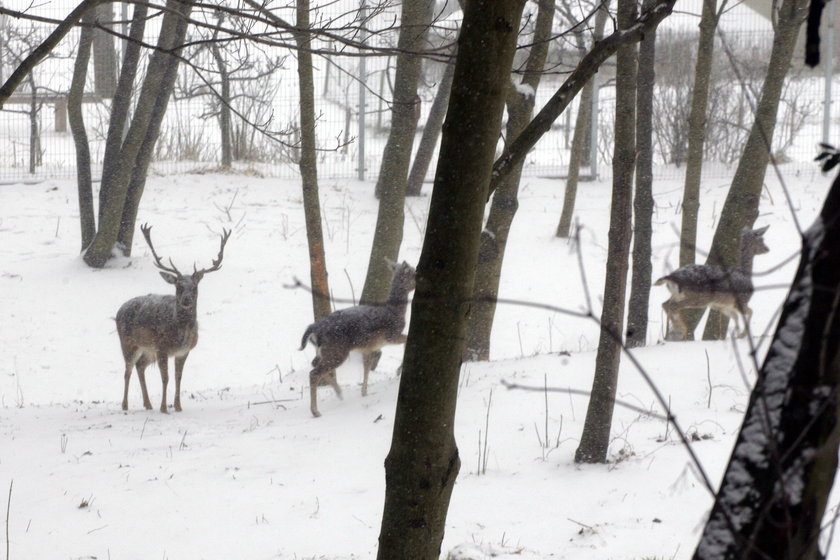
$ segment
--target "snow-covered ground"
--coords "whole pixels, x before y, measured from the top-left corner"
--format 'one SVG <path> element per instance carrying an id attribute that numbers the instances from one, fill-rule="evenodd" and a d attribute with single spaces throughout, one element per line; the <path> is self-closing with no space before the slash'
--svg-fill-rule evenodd
<path id="1" fill-rule="evenodd" d="M 374 559 L 384 494 L 383 462 L 389 448 L 402 347 L 389 347 L 371 379 L 371 395 L 360 397 L 361 360 L 354 356 L 338 371 L 346 400 L 338 401 L 329 389 L 320 390 L 321 419 L 309 413 L 307 375 L 313 350 L 298 351 L 300 335 L 312 317 L 309 293 L 287 288 L 297 278 L 308 280 L 308 262 L 299 183 L 248 175 L 195 175 L 151 177 L 137 222 L 152 224 L 156 249 L 183 268 L 208 266 L 218 249 L 218 232 L 233 228 L 222 269 L 205 277 L 199 298 L 200 342 L 187 361 L 183 380 L 184 412 L 166 415 L 143 409 L 136 378 L 132 379 L 129 412 L 120 411 L 123 365 L 113 318 L 122 302 L 139 294 L 171 291 L 156 272 L 148 249 L 138 234 L 133 257 L 119 259 L 103 270 L 90 270 L 79 259 L 78 211 L 73 181 L 0 186 L 0 504 L 8 503 L 9 559 Z M 466 364 L 462 369 L 456 431 L 463 464 L 449 513 L 442 555 L 457 559 L 665 559 L 690 557 L 712 500 L 674 432 L 658 416 L 663 412 L 642 377 L 625 357 L 617 395 L 636 409 L 617 408 L 609 464 L 577 466 L 572 461 L 588 400 L 572 391 L 590 389 L 598 332 L 596 324 L 542 309 L 504 305 L 497 312 L 492 362 Z M 597 311 L 603 286 L 610 184 L 604 182 L 581 184 L 576 213 L 581 223 L 582 276 L 575 247 L 552 236 L 562 204 L 563 181 L 526 178 L 506 257 L 501 296 L 579 310 L 585 305 L 583 275 Z M 651 293 L 649 346 L 633 352 L 670 404 L 713 482 L 717 484 L 741 420 L 754 374 L 746 341 L 662 343 L 664 287 Z M 371 183 L 325 182 L 321 186 L 331 290 L 336 298 L 359 297 L 377 210 Z M 794 208 L 791 212 L 775 177 L 769 174 L 758 224 L 772 224 L 765 238 L 772 251 L 756 259 L 756 271 L 767 271 L 799 249 L 793 214 L 805 228 L 817 213 L 830 181 L 813 170 L 783 170 Z M 657 182 L 653 274 L 658 277 L 676 266 L 681 183 L 676 180 Z M 753 332 L 769 329 L 795 269 L 796 261 L 756 278 Z M 409 200 L 401 258 L 417 263 L 428 206 L 428 197 Z M 705 181 L 699 246 L 709 245 L 728 185 L 724 179 Z M 506 390 L 503 381 L 561 390 L 556 392 Z M 147 377 L 155 410 L 161 393 L 155 369 Z M 485 439 L 488 447 L 486 473 L 477 473 Z"/>

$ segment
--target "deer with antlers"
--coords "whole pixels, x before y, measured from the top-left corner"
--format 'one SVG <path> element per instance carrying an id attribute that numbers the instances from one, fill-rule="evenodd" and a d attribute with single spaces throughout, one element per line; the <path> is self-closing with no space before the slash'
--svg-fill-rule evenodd
<path id="1" fill-rule="evenodd" d="M 162 381 L 162 395 L 160 411 L 167 414 L 168 357 L 173 357 L 175 365 L 175 386 L 174 409 L 179 413 L 182 409 L 180 399 L 180 386 L 184 364 L 191 350 L 196 346 L 198 339 L 197 311 L 198 285 L 206 273 L 221 269 L 225 246 L 231 232 L 223 229 L 219 252 L 211 267 L 199 270 L 194 267 L 193 274 L 183 275 L 169 258 L 169 265 L 164 264 L 154 249 L 150 234 L 151 227 L 145 224 L 140 227 L 162 277 L 167 283 L 175 285 L 176 295 L 149 294 L 130 299 L 121 306 L 116 316 L 117 329 L 125 362 L 123 410 L 128 410 L 128 391 L 132 368 L 136 366 L 145 409 L 152 409 L 145 381 L 145 369 L 151 363 L 157 361 Z"/>

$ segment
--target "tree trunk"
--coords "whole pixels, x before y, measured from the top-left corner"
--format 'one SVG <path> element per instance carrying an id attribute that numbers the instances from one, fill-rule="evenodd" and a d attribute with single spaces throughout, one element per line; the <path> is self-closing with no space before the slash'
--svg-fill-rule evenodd
<path id="1" fill-rule="evenodd" d="M 417 120 L 415 100 L 420 73 L 421 59 L 416 53 L 426 47 L 426 38 L 430 24 L 434 2 L 430 0 L 405 0 L 402 4 L 401 26 L 398 43 L 400 53 L 397 57 L 393 98 L 391 129 L 382 157 L 382 162 L 376 186 L 376 195 L 380 200 L 376 226 L 361 301 L 365 303 L 383 302 L 386 298 L 390 287 L 391 275 L 386 259 L 397 261 L 402 238 L 407 175 Z"/>
<path id="2" fill-rule="evenodd" d="M 580 167 L 585 161 L 584 156 L 589 153 L 587 146 L 588 132 L 591 126 L 592 103 L 594 92 L 594 75 L 586 84 L 581 92 L 578 110 L 570 155 L 569 167 L 562 211 L 555 235 L 561 238 L 568 238 L 570 234 L 579 177 Z M 602 39 L 607 16 L 609 4 L 605 2 L 600 7 L 595 19 L 595 28 L 593 38 L 593 44 Z"/>
<path id="3" fill-rule="evenodd" d="M 823 559 L 818 547 L 822 530 L 821 524 L 837 467 L 840 432 L 838 425 L 838 389 L 840 385 L 840 266 L 840 182 L 839 178 L 834 181 L 819 218 L 804 235 L 801 262 L 786 301 L 773 339 L 751 395 L 747 411 L 713 508 L 694 556 L 696 560 L 745 559 Z"/>
<path id="4" fill-rule="evenodd" d="M 105 265 L 118 241 L 122 242 L 122 251 L 127 254 L 130 249 L 137 209 L 153 145 L 156 140 L 177 72 L 177 59 L 166 51 L 176 50 L 183 44 L 187 26 L 187 18 L 192 5 L 174 0 L 167 0 L 167 10 L 163 18 L 157 50 L 151 56 L 141 92 L 127 136 L 118 153 L 106 183 L 104 173 L 101 189 L 106 191 L 104 204 L 100 208 L 100 218 L 99 229 L 84 256 L 85 263 L 97 269 Z M 135 165 L 124 165 L 117 162 L 133 162 Z"/>
<path id="5" fill-rule="evenodd" d="M 682 216 L 680 240 L 679 267 L 694 264 L 696 256 L 697 229 L 699 206 L 699 194 L 704 148 L 706 120 L 710 82 L 713 60 L 715 33 L 720 15 L 717 10 L 717 0 L 703 0 L 703 4 L 699 26 L 699 38 L 691 105 L 688 123 L 688 142 L 684 190 L 682 204 Z M 725 5 L 727 0 L 722 0 L 721 12 Z"/>
<path id="6" fill-rule="evenodd" d="M 76 153 L 77 186 L 80 217 L 81 237 L 81 252 L 88 246 L 96 232 L 96 222 L 93 201 L 93 194 L 90 151 L 83 115 L 82 104 L 93 40 L 93 29 L 89 27 L 82 27 L 80 34 L 79 42 L 72 80 L 68 96 L 68 118 Z M 93 22 L 92 12 L 88 12 L 81 21 L 89 24 Z"/>
<path id="7" fill-rule="evenodd" d="M 760 196 L 768 163 L 781 93 L 791 61 L 799 30 L 808 10 L 808 0 L 784 0 L 779 9 L 771 54 L 766 77 L 756 111 L 755 119 L 728 193 L 706 262 L 713 265 L 735 266 L 738 261 L 741 231 L 745 227 L 752 227 L 758 215 Z M 704 335 L 705 340 L 722 339 L 725 335 L 729 319 L 711 310 Z M 700 319 L 692 317 L 691 323 L 686 316 L 689 331 L 693 331 Z"/>
<path id="8" fill-rule="evenodd" d="M 425 240 L 417 270 L 418 278 L 397 405 L 392 443 L 386 462 L 386 492 L 377 559 L 381 560 L 438 560 L 449 502 L 460 464 L 454 433 L 455 408 L 466 316 L 472 292 L 481 229 L 490 176 L 524 1 L 470 0 L 465 9 L 448 116 L 445 124 Z"/>
<path id="9" fill-rule="evenodd" d="M 608 253 L 599 345 L 597 352 L 593 385 L 581 440 L 575 454 L 575 463 L 606 462 L 619 368 L 624 317 L 625 299 L 631 237 L 632 191 L 636 152 L 635 141 L 635 130 L 637 55 L 635 43 L 619 47 L 616 62 L 615 143 L 613 161 L 613 188 L 608 239 Z M 619 30 L 627 30 L 635 21 L 635 0 L 617 0 L 617 24 Z"/>
<path id="10" fill-rule="evenodd" d="M 446 114 L 454 71 L 454 63 L 449 63 L 446 67 L 430 110 L 408 178 L 406 196 L 420 196 L 423 184 L 434 153 Z"/>
<path id="11" fill-rule="evenodd" d="M 34 73 L 27 75 L 31 90 L 30 97 L 30 108 L 28 113 L 30 126 L 29 149 L 29 174 L 35 174 L 36 169 L 40 162 L 40 135 L 38 117 L 40 110 L 40 105 L 37 98 L 37 86 L 34 77 Z"/>
<path id="12" fill-rule="evenodd" d="M 297 0 L 297 28 L 305 31 L 294 34 L 297 47 L 300 102 L 301 151 L 299 163 L 302 182 L 304 211 L 310 262 L 310 276 L 312 288 L 313 312 L 315 321 L 331 313 L 327 270 L 321 219 L 321 213 L 318 186 L 316 150 L 316 127 L 312 55 L 309 49 L 312 35 L 307 31 L 310 27 L 309 15 L 310 7 L 310 0 Z"/>
<path id="13" fill-rule="evenodd" d="M 490 360 L 490 340 L 506 247 L 511 225 L 518 208 L 518 192 L 522 168 L 520 163 L 500 185 L 494 194 L 486 224 L 481 236 L 478 267 L 475 274 L 474 302 L 470 309 L 465 350 L 465 360 Z M 535 95 L 543 72 L 551 34 L 555 5 L 554 0 L 540 0 L 530 49 L 521 85 L 510 84 L 507 97 L 508 120 L 506 130 L 506 138 L 515 138 L 530 122 L 535 100 Z"/>
<path id="14" fill-rule="evenodd" d="M 211 43 L 210 50 L 215 61 L 220 78 L 220 101 L 219 105 L 220 109 L 219 115 L 220 135 L 221 157 L 221 168 L 226 170 L 232 168 L 231 129 L 231 111 L 230 106 L 231 102 L 230 81 L 230 77 L 225 60 L 222 56 L 221 50 L 216 43 Z M 306 53 L 309 57 L 311 61 L 311 53 Z"/>
<path id="15" fill-rule="evenodd" d="M 652 222 L 654 203 L 652 190 L 653 172 L 653 145 L 652 141 L 653 127 L 652 121 L 655 78 L 655 47 L 656 35 L 655 30 L 646 35 L 639 48 L 637 85 L 636 146 L 637 153 L 636 170 L 636 186 L 634 198 L 634 217 L 631 290 L 629 301 L 626 343 L 628 347 L 640 347 L 646 344 L 652 269 L 651 256 Z M 650 8 L 653 4 L 653 0 L 645 0 L 644 8 Z"/>
<path id="16" fill-rule="evenodd" d="M 131 27 L 129 33 L 129 40 L 125 42 L 123 59 L 117 86 L 111 105 L 111 113 L 103 158 L 103 165 L 99 198 L 99 212 L 98 216 L 100 221 L 109 195 L 108 185 L 112 184 L 112 177 L 115 171 L 119 166 L 119 155 L 122 145 L 124 134 L 127 130 L 132 94 L 141 52 L 141 43 L 143 39 L 147 17 L 148 8 L 147 4 L 135 4 Z"/>
<path id="17" fill-rule="evenodd" d="M 171 56 L 167 55 L 164 61 L 162 86 L 156 97 L 150 119 L 132 170 L 129 182 L 128 191 L 119 228 L 117 242 L 126 256 L 131 254 L 135 224 L 140 202 L 145 186 L 148 170 L 166 111 L 176 81 L 179 62 L 178 56 Z M 176 20 L 175 35 L 171 48 L 178 52 L 185 41 L 188 22 L 186 13 L 184 18 Z"/>

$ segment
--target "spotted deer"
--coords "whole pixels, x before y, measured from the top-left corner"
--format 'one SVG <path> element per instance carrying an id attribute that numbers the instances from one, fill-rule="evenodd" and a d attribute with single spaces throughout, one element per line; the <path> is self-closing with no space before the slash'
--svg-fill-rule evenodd
<path id="1" fill-rule="evenodd" d="M 385 303 L 376 305 L 360 305 L 336 311 L 308 326 L 303 335 L 300 350 L 304 349 L 309 341 L 316 347 L 316 356 L 312 363 L 313 368 L 310 373 L 310 408 L 314 417 L 321 416 L 317 406 L 317 387 L 331 384 L 338 397 L 342 399 L 342 391 L 336 380 L 336 368 L 343 364 L 351 351 L 363 351 L 363 368 L 362 397 L 367 395 L 369 371 L 374 368 L 379 356 L 378 350 L 387 344 L 403 344 L 407 337 L 403 333 L 409 293 L 415 288 L 415 269 L 405 262 L 388 264 L 394 272 L 389 297 Z"/>
<path id="2" fill-rule="evenodd" d="M 754 291 L 752 280 L 753 259 L 757 255 L 770 251 L 762 238 L 769 226 L 757 229 L 744 229 L 741 236 L 739 265 L 731 269 L 719 266 L 693 264 L 682 267 L 656 281 L 654 285 L 665 285 L 672 295 L 662 306 L 673 326 L 685 340 L 688 335 L 688 328 L 682 316 L 683 309 L 716 309 L 734 321 L 738 337 L 746 336 L 752 312 L 748 304 Z M 738 330 L 738 316 L 743 320 L 743 326 Z"/>
<path id="3" fill-rule="evenodd" d="M 179 413 L 182 409 L 180 399 L 180 387 L 183 369 L 187 357 L 198 341 L 197 303 L 199 283 L 205 274 L 221 269 L 225 246 L 231 232 L 223 229 L 219 252 L 211 267 L 199 270 L 194 269 L 193 274 L 183 275 L 169 258 L 169 266 L 165 265 L 154 249 L 150 234 L 151 227 L 144 224 L 141 229 L 162 277 L 166 282 L 175 286 L 175 295 L 150 294 L 133 298 L 124 303 L 117 312 L 116 323 L 125 364 L 123 410 L 128 410 L 128 391 L 132 368 L 136 366 L 145 409 L 152 409 L 145 381 L 145 368 L 156 360 L 160 371 L 162 383 L 161 413 L 167 413 L 168 358 L 173 356 L 175 365 L 175 386 L 174 409 Z"/>

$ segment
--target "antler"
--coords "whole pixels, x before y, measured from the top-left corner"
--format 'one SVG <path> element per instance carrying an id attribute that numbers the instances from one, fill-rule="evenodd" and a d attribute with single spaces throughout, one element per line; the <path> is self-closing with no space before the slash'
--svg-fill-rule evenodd
<path id="1" fill-rule="evenodd" d="M 220 248 L 217 258 L 212 261 L 212 267 L 199 270 L 195 270 L 195 264 L 193 276 L 199 275 L 197 276 L 202 277 L 205 273 L 220 270 L 223 258 L 225 246 L 231 233 L 231 230 L 223 229 L 223 234 L 221 235 Z"/>
<path id="2" fill-rule="evenodd" d="M 152 252 L 153 258 L 154 256 L 156 266 L 162 270 L 174 274 L 179 277 L 182 277 L 182 275 L 175 266 L 170 257 L 169 260 L 169 267 L 162 263 L 161 259 L 156 252 L 152 242 L 150 234 L 151 228 L 148 224 L 143 224 L 140 228 Z"/>

